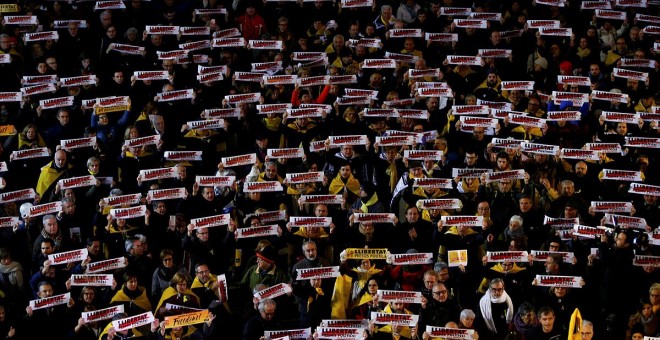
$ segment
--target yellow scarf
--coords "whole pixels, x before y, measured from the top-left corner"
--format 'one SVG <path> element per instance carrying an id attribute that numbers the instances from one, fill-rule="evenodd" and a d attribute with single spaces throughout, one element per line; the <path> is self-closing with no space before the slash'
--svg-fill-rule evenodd
<path id="1" fill-rule="evenodd" d="M 413 194 L 417 196 L 430 199 L 431 198 L 437 198 L 442 197 L 448 195 L 448 193 L 442 190 L 438 190 L 436 191 L 432 194 L 431 195 L 427 194 L 423 187 L 416 187 L 418 188 L 414 189 Z"/>
<path id="2" fill-rule="evenodd" d="M 366 271 L 362 271 L 357 268 L 353 268 L 352 271 L 357 274 L 357 284 L 360 289 L 364 288 L 364 287 L 367 283 L 367 282 L 372 276 L 382 272 L 382 270 L 380 269 L 375 268 L 375 265 L 373 265 Z"/>
<path id="3" fill-rule="evenodd" d="M 262 182 L 267 181 L 265 178 L 265 172 L 263 172 L 258 175 L 257 182 Z M 284 180 L 281 176 L 278 175 L 277 180 L 279 182 L 282 184 L 283 184 Z M 267 180 L 269 181 L 271 180 Z"/>
<path id="4" fill-rule="evenodd" d="M 398 173 L 397 169 L 396 162 L 392 162 L 386 171 L 386 174 L 390 176 L 389 181 L 390 188 L 390 192 L 394 192 L 394 190 L 396 187 L 399 178 L 398 177 Z"/>
<path id="5" fill-rule="evenodd" d="M 266 117 L 264 118 L 263 119 L 263 123 L 266 128 L 271 131 L 278 131 L 280 125 L 282 121 L 282 117 L 276 117 L 270 118 Z"/>
<path id="6" fill-rule="evenodd" d="M 298 189 L 296 188 L 292 185 L 288 186 L 287 187 L 287 194 L 290 195 L 301 195 L 303 194 L 303 189 Z M 315 183 L 305 183 L 305 185 L 304 189 L 308 189 L 304 192 L 304 194 L 311 194 L 317 191 L 317 187 L 316 187 Z"/>
<path id="7" fill-rule="evenodd" d="M 126 157 L 133 158 L 143 157 L 150 156 L 151 154 L 150 152 L 143 150 L 145 149 L 140 148 L 138 154 L 134 154 L 130 151 L 127 150 L 126 153 Z"/>
<path id="8" fill-rule="evenodd" d="M 218 132 L 208 129 L 200 129 L 202 130 L 197 129 L 193 129 L 189 131 L 183 136 L 186 138 L 193 138 L 202 139 L 210 137 L 218 134 Z"/>
<path id="9" fill-rule="evenodd" d="M 294 235 L 300 236 L 306 239 L 314 238 L 315 239 L 323 238 L 327 238 L 330 236 L 325 232 L 324 228 L 322 228 L 318 229 L 320 230 L 319 234 L 312 236 L 307 232 L 307 228 L 305 227 L 300 227 L 299 230 L 294 233 Z"/>
<path id="10" fill-rule="evenodd" d="M 146 311 L 150 311 L 152 307 L 147 297 L 145 288 L 138 285 L 138 290 L 141 290 L 142 293 L 136 298 L 133 300 L 129 297 L 123 292 L 123 287 L 116 293 L 110 302 L 111 305 L 116 302 L 132 302 L 136 305 L 142 309 Z"/>
<path id="11" fill-rule="evenodd" d="M 345 189 L 357 195 L 358 195 L 360 188 L 360 184 L 358 180 L 354 178 L 354 177 L 351 173 L 345 184 L 340 175 L 338 174 L 331 182 L 329 188 L 329 193 L 334 195 L 338 194 Z"/>
<path id="12" fill-rule="evenodd" d="M 378 202 L 378 198 L 377 193 L 374 193 L 370 199 L 365 203 L 362 202 L 362 200 L 360 200 L 361 204 L 360 210 L 364 213 L 368 213 L 368 210 L 370 206 L 372 206 Z"/>
<path id="13" fill-rule="evenodd" d="M 359 299 L 355 305 L 352 307 L 355 308 L 361 306 L 370 302 L 373 302 L 373 297 L 369 292 L 365 292 Z"/>
<path id="14" fill-rule="evenodd" d="M 511 131 L 514 132 L 523 134 L 523 139 L 526 140 L 531 140 L 535 137 L 540 137 L 544 136 L 540 128 L 534 127 L 530 130 L 526 130 L 524 126 L 518 126 Z"/>
<path id="15" fill-rule="evenodd" d="M 431 216 L 429 210 L 424 209 L 423 211 L 422 209 L 422 219 L 427 221 L 432 222 Z M 444 210 L 441 210 L 440 215 L 441 216 L 449 216 L 450 214 Z"/>
<path id="16" fill-rule="evenodd" d="M 49 187 L 59 179 L 63 172 L 59 172 L 53 168 L 53 160 L 45 166 L 41 168 L 41 171 L 36 188 L 36 192 L 41 196 L 47 191 Z M 71 165 L 67 165 L 67 169 L 71 169 Z"/>
<path id="17" fill-rule="evenodd" d="M 34 142 L 36 142 L 37 147 L 46 147 L 46 144 L 44 140 L 41 135 L 37 133 L 36 136 L 35 140 L 33 141 L 29 141 L 24 133 L 20 133 L 19 136 L 18 149 L 29 146 L 30 145 Z"/>
<path id="18" fill-rule="evenodd" d="M 316 296 L 314 297 L 310 296 L 309 298 L 308 296 L 307 308 L 308 313 L 310 308 L 311 303 L 317 299 L 318 299 L 319 296 L 324 296 L 324 292 L 323 291 L 321 288 L 315 288 L 316 292 Z"/>
<path id="19" fill-rule="evenodd" d="M 503 273 L 514 274 L 525 270 L 527 269 L 523 267 L 519 267 L 515 262 L 514 264 L 510 271 L 506 272 L 503 267 L 501 263 L 499 263 L 494 266 L 491 267 L 491 269 L 499 273 Z M 489 284 L 490 280 L 485 277 L 484 277 L 478 289 L 478 290 L 481 294 L 485 294 L 489 287 Z"/>
<path id="20" fill-rule="evenodd" d="M 580 47 L 577 48 L 577 53 L 576 53 L 580 58 L 584 58 L 588 56 L 591 52 L 592 51 L 588 48 L 583 49 Z"/>
<path id="21" fill-rule="evenodd" d="M 401 337 L 402 336 L 406 338 L 411 338 L 411 331 L 410 327 L 406 326 L 405 326 L 403 327 L 402 327 L 399 333 Z M 393 333 L 392 326 L 390 325 L 386 325 L 384 326 L 376 329 L 376 332 L 389 333 Z M 388 304 L 383 311 L 385 313 L 393 313 L 391 309 L 390 304 Z M 404 309 L 405 314 L 412 314 L 411 312 L 406 309 Z"/>
<path id="22" fill-rule="evenodd" d="M 107 335 L 109 329 L 113 327 L 112 324 L 112 322 L 109 322 L 105 327 L 99 336 L 98 340 L 101 340 L 103 336 L 103 335 Z M 132 329 L 133 335 L 132 337 L 139 337 L 143 336 L 143 334 L 137 330 L 140 328 L 134 328 Z"/>
<path id="23" fill-rule="evenodd" d="M 210 274 L 209 275 L 209 281 L 205 283 L 202 283 L 196 276 L 190 288 L 192 289 L 197 288 L 207 288 L 212 286 L 217 280 L 217 279 L 216 275 Z"/>
<path id="24" fill-rule="evenodd" d="M 164 301 L 178 294 L 175 288 L 169 287 L 163 291 L 161 298 L 155 310 L 157 314 L 159 310 L 163 305 Z M 190 295 L 195 297 L 196 298 L 198 303 L 200 302 L 199 298 L 196 294 L 192 292 L 191 288 L 187 288 L 184 294 Z M 185 298 L 184 297 L 184 302 L 186 302 Z"/>

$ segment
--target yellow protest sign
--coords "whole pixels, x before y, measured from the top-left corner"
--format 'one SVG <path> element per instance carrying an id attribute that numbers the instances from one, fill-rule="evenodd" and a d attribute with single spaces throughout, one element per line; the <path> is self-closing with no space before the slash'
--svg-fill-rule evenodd
<path id="1" fill-rule="evenodd" d="M 359 248 L 346 248 L 346 259 L 387 259 L 387 248 L 373 248 L 369 249 Z"/>
<path id="2" fill-rule="evenodd" d="M 448 251 L 448 263 L 449 267 L 453 267 L 461 265 L 467 266 L 468 262 L 468 259 L 467 250 L 463 249 L 464 250 L 456 250 Z"/>
<path id="3" fill-rule="evenodd" d="M 205 322 L 208 318 L 209 310 L 201 310 L 203 311 L 182 314 L 174 316 L 169 316 L 165 317 L 165 328 L 168 329 L 178 327 L 186 326 L 200 323 Z"/>
<path id="4" fill-rule="evenodd" d="M 100 107 L 96 107 L 95 110 L 95 114 L 97 115 L 104 114 L 109 112 L 113 112 L 130 110 L 130 105 L 120 105 L 118 106 Z"/>
<path id="5" fill-rule="evenodd" d="M 17 133 L 17 131 L 14 125 L 0 125 L 0 136 L 5 136 L 16 135 Z"/>
<path id="6" fill-rule="evenodd" d="M 17 4 L 0 4 L 0 13 L 4 13 L 19 12 L 20 8 Z"/>

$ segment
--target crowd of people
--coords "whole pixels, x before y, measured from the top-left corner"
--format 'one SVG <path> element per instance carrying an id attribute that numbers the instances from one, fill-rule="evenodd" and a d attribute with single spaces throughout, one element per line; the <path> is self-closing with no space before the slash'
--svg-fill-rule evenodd
<path id="1" fill-rule="evenodd" d="M 0 336 L 17 340 L 51 336 L 60 339 L 215 339 L 330 338 L 421 339 L 458 337 L 477 339 L 641 339 L 660 335 L 660 258 L 658 150 L 660 146 L 658 94 L 659 11 L 657 1 L 478 0 L 471 2 L 425 0 L 257 1 L 251 0 L 55 1 L 22 0 L 1 6 L 0 50 Z"/>

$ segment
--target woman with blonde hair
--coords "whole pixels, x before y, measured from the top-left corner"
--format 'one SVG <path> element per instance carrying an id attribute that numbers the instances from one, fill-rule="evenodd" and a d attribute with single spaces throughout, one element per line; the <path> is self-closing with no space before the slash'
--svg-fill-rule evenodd
<path id="1" fill-rule="evenodd" d="M 168 310 L 167 307 L 168 304 L 198 309 L 200 308 L 199 299 L 196 294 L 192 292 L 190 288 L 192 281 L 191 277 L 187 273 L 177 272 L 172 278 L 170 282 L 170 286 L 164 290 L 160 300 L 155 310 L 155 317 L 160 318 L 167 316 L 185 313 L 185 309 Z"/>
<path id="2" fill-rule="evenodd" d="M 39 132 L 37 126 L 33 124 L 27 124 L 23 130 L 19 135 L 18 144 L 18 149 L 25 149 L 46 147 L 45 141 Z"/>

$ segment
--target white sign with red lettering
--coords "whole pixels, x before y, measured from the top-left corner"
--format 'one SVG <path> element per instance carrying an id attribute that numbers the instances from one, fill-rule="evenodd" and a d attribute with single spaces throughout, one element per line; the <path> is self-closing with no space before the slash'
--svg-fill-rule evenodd
<path id="1" fill-rule="evenodd" d="M 354 213 L 354 222 L 367 223 L 393 223 L 395 218 L 395 214 L 389 213 Z"/>
<path id="2" fill-rule="evenodd" d="M 110 319 L 116 315 L 124 312 L 124 305 L 118 305 L 112 307 L 81 313 L 81 317 L 85 323 L 93 322 Z"/>
<path id="3" fill-rule="evenodd" d="M 88 256 L 88 252 L 87 248 L 84 248 L 76 250 L 70 251 L 53 254 L 48 255 L 48 260 L 51 261 L 51 265 L 57 265 L 67 263 L 77 262 L 85 260 Z"/>
<path id="4" fill-rule="evenodd" d="M 96 185 L 97 181 L 93 175 L 86 175 L 88 176 L 73 177 L 59 180 L 58 183 L 60 187 L 60 190 L 65 190 L 70 188 L 74 188 L 91 186 Z"/>
<path id="5" fill-rule="evenodd" d="M 346 135 L 344 136 L 329 136 L 329 141 L 331 146 L 356 145 L 366 145 L 368 141 L 367 135 Z"/>
<path id="6" fill-rule="evenodd" d="M 53 214 L 58 212 L 62 210 L 62 202 L 60 201 L 53 202 L 37 205 L 30 207 L 28 213 L 26 217 L 34 217 L 49 214 Z"/>
<path id="7" fill-rule="evenodd" d="M 486 20 L 464 19 L 454 19 L 454 24 L 455 22 L 456 27 L 463 28 L 467 28 L 484 29 L 488 28 L 488 21 Z"/>
<path id="8" fill-rule="evenodd" d="M 456 198 L 451 199 L 424 199 L 419 201 L 422 209 L 439 209 L 448 210 L 457 209 L 461 209 L 463 206 L 462 202 Z"/>
<path id="9" fill-rule="evenodd" d="M 52 307 L 58 305 L 64 304 L 68 304 L 71 298 L 69 293 L 64 293 L 66 294 L 57 295 L 45 298 L 33 300 L 29 301 L 29 306 L 32 310 L 36 310 L 46 308 Z"/>
<path id="10" fill-rule="evenodd" d="M 606 180 L 634 181 L 638 182 L 643 180 L 641 171 L 632 171 L 612 169 L 602 169 L 602 175 L 601 179 Z"/>
<path id="11" fill-rule="evenodd" d="M 96 262 L 88 264 L 86 271 L 86 273 L 92 273 L 103 272 L 116 269 L 125 268 L 128 264 L 128 260 L 124 257 L 115 258 Z"/>
<path id="12" fill-rule="evenodd" d="M 486 174 L 486 183 L 489 183 L 497 181 L 507 180 L 511 180 L 524 179 L 525 177 L 525 169 L 515 169 L 517 170 L 502 171 L 494 172 Z"/>
<path id="13" fill-rule="evenodd" d="M 419 319 L 419 315 L 409 314 L 388 313 L 380 312 L 372 312 L 370 320 L 376 324 L 395 325 L 414 327 L 417 325 Z"/>
<path id="14" fill-rule="evenodd" d="M 50 157 L 50 150 L 45 147 L 42 148 L 36 148 L 13 151 L 10 156 L 10 160 L 14 161 L 18 160 L 35 158 L 44 157 Z"/>
<path id="15" fill-rule="evenodd" d="M 200 186 L 218 186 L 222 187 L 231 186 L 234 184 L 236 177 L 234 176 L 196 176 L 196 183 Z"/>
<path id="16" fill-rule="evenodd" d="M 447 60 L 450 65 L 462 65 L 481 66 L 483 61 L 481 57 L 477 56 L 470 56 L 452 55 L 448 55 Z"/>
<path id="17" fill-rule="evenodd" d="M 311 183 L 316 182 L 323 182 L 324 172 L 305 172 L 303 173 L 287 173 L 286 176 L 287 184 Z"/>
<path id="18" fill-rule="evenodd" d="M 565 36 L 569 37 L 573 34 L 572 32 L 572 28 L 540 28 L 539 31 L 541 35 L 550 36 Z"/>
<path id="19" fill-rule="evenodd" d="M 202 161 L 202 151 L 165 151 L 164 156 L 165 160 L 178 161 Z"/>
<path id="20" fill-rule="evenodd" d="M 289 222 L 291 226 L 302 227 L 329 227 L 332 223 L 332 217 L 301 217 L 291 216 Z"/>
<path id="21" fill-rule="evenodd" d="M 285 283 L 280 283 L 269 287 L 257 292 L 253 295 L 256 299 L 260 301 L 264 299 L 271 298 L 275 298 L 287 294 L 291 294 L 292 290 L 291 286 Z"/>
<path id="22" fill-rule="evenodd" d="M 257 157 L 256 153 L 251 153 L 253 154 L 249 154 L 227 157 L 221 157 L 221 161 L 224 167 L 232 167 L 237 166 L 252 165 L 256 163 Z"/>
<path id="23" fill-rule="evenodd" d="M 422 293 L 417 291 L 409 291 L 387 290 L 381 290 L 380 288 L 377 292 L 379 301 L 390 303 L 422 303 Z"/>
<path id="24" fill-rule="evenodd" d="M 302 280 L 321 279 L 337 277 L 340 275 L 339 266 L 332 266 L 330 267 L 322 267 L 310 268 L 296 269 L 297 273 L 297 280 Z"/>
<path id="25" fill-rule="evenodd" d="M 152 201 L 166 200 L 173 199 L 182 199 L 187 197 L 186 190 L 183 186 L 180 188 L 169 188 L 165 189 L 149 190 L 147 194 L 147 198 Z"/>
<path id="26" fill-rule="evenodd" d="M 96 145 L 96 136 L 92 137 L 69 139 L 64 139 L 60 140 L 60 144 L 63 149 L 70 150 L 74 149 L 91 147 Z"/>
<path id="27" fill-rule="evenodd" d="M 442 151 L 438 150 L 404 150 L 404 158 L 407 158 L 409 160 L 432 160 L 439 161 L 442 157 Z"/>
<path id="28" fill-rule="evenodd" d="M 223 225 L 228 225 L 231 219 L 230 214 L 223 214 L 219 215 L 209 216 L 193 219 L 189 222 L 194 226 L 195 229 L 200 228 L 216 227 Z"/>
<path id="29" fill-rule="evenodd" d="M 70 276 L 71 286 L 94 286 L 101 287 L 105 286 L 110 287 L 113 285 L 113 274 L 75 274 Z"/>
<path id="30" fill-rule="evenodd" d="M 146 215 L 146 206 L 142 205 L 136 207 L 124 208 L 114 208 L 110 210 L 110 214 L 113 218 L 118 219 L 126 219 L 133 218 L 142 217 Z"/>
<path id="31" fill-rule="evenodd" d="M 279 192 L 283 190 L 282 184 L 277 181 L 264 181 L 260 182 L 245 182 L 243 187 L 243 191 L 247 193 L 254 192 Z"/>
<path id="32" fill-rule="evenodd" d="M 635 71 L 619 68 L 614 68 L 613 73 L 614 76 L 617 77 L 635 80 L 646 82 L 648 79 L 649 74 L 647 72 L 643 72 Z"/>
<path id="33" fill-rule="evenodd" d="M 140 170 L 139 176 L 142 181 L 147 181 L 160 179 L 171 178 L 175 178 L 177 175 L 177 171 L 176 167 L 171 167 L 167 168 L 148 169 Z"/>
<path id="34" fill-rule="evenodd" d="M 656 186 L 652 185 L 637 183 L 631 183 L 630 186 L 629 193 L 656 196 L 660 196 L 660 186 Z"/>
<path id="35" fill-rule="evenodd" d="M 24 41 L 27 42 L 39 41 L 50 40 L 57 40 L 59 39 L 59 35 L 57 31 L 43 31 L 45 32 L 27 33 L 24 36 Z"/>
<path id="36" fill-rule="evenodd" d="M 262 226 L 242 228 L 238 228 L 235 233 L 238 239 L 258 237 L 274 236 L 278 235 L 278 225 L 265 225 L 267 226 Z"/>
<path id="37" fill-rule="evenodd" d="M 158 25 L 156 26 L 152 25 L 148 25 L 144 28 L 147 34 L 169 35 L 178 35 L 180 30 L 178 26 L 174 26 Z"/>
<path id="38" fill-rule="evenodd" d="M 301 195 L 299 202 L 303 204 L 341 204 L 344 198 L 340 195 Z"/>
<path id="39" fill-rule="evenodd" d="M 122 319 L 112 321 L 112 327 L 118 332 L 124 331 L 130 329 L 136 328 L 142 326 L 151 324 L 155 319 L 151 311 Z"/>
<path id="40" fill-rule="evenodd" d="M 44 109 L 49 109 L 63 107 L 72 106 L 73 104 L 73 100 L 74 100 L 73 96 L 67 96 L 65 97 L 61 97 L 42 100 L 39 101 L 39 105 Z"/>
<path id="41" fill-rule="evenodd" d="M 341 0 L 342 8 L 366 7 L 372 7 L 374 4 L 374 0 Z"/>

